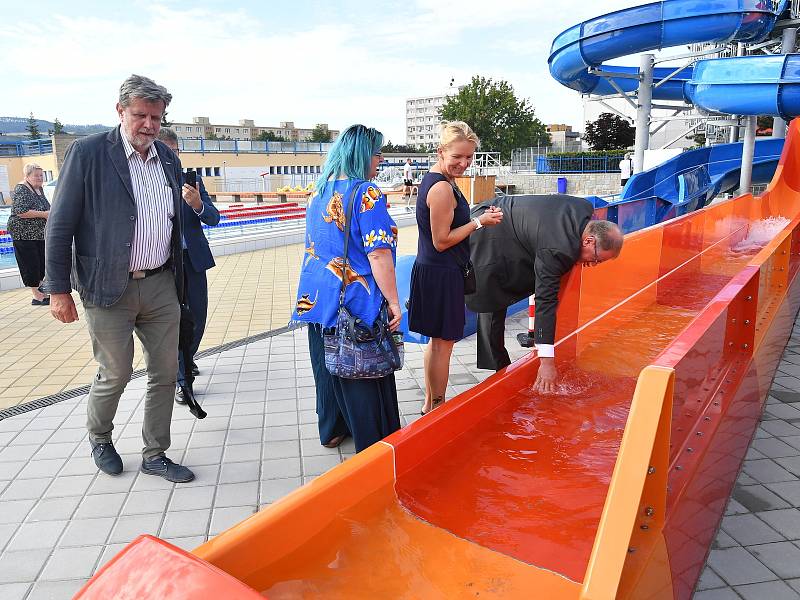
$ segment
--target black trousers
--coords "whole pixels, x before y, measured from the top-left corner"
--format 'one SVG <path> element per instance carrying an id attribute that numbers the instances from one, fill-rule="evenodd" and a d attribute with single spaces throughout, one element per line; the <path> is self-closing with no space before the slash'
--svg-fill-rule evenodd
<path id="1" fill-rule="evenodd" d="M 208 303 L 208 288 L 206 271 L 195 271 L 186 253 L 184 249 L 184 269 L 187 303 L 194 319 L 194 336 L 191 350 L 192 360 L 197 352 L 203 336 L 207 321 Z M 177 380 L 178 384 L 184 383 L 184 374 L 183 353 L 179 351 L 179 364 Z"/>
<path id="2" fill-rule="evenodd" d="M 498 370 L 508 366 L 511 362 L 509 355 L 504 344 L 506 309 L 489 313 L 478 313 L 477 347 L 477 367 L 481 369 Z"/>
<path id="3" fill-rule="evenodd" d="M 13 245 L 15 252 L 15 257 L 20 273 L 23 282 L 26 287 L 38 287 L 44 278 L 45 272 L 45 244 L 44 240 L 13 240 Z"/>
<path id="4" fill-rule="evenodd" d="M 322 329 L 319 324 L 308 324 L 308 334 L 311 364 L 315 382 L 319 433 L 322 445 L 328 442 L 333 438 L 348 432 L 352 434 L 356 451 L 359 452 L 400 428 L 400 418 L 394 373 L 378 379 L 348 379 L 335 376 L 328 371 L 325 365 Z"/>

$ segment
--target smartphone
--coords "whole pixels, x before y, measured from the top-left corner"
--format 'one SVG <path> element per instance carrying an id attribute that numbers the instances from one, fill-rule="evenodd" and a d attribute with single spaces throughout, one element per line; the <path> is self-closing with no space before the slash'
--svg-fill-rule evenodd
<path id="1" fill-rule="evenodd" d="M 196 187 L 197 183 L 196 172 L 190 169 L 185 172 L 184 177 L 184 183 L 189 185 L 192 187 Z"/>

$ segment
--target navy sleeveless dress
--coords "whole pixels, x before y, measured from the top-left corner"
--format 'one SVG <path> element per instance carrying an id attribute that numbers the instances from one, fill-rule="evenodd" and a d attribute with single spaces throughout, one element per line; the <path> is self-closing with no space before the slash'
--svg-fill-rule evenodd
<path id="1" fill-rule="evenodd" d="M 447 340 L 457 340 L 462 337 L 465 321 L 464 288 L 462 269 L 469 260 L 469 237 L 442 252 L 437 251 L 433 244 L 430 221 L 430 210 L 427 204 L 427 194 L 432 186 L 447 179 L 439 173 L 429 172 L 424 177 L 420 185 L 416 207 L 416 217 L 418 228 L 418 251 L 412 271 L 408 315 L 409 330 L 426 336 Z M 470 206 L 461 192 L 455 186 L 453 190 L 457 202 L 451 226 L 451 231 L 470 222 Z"/>

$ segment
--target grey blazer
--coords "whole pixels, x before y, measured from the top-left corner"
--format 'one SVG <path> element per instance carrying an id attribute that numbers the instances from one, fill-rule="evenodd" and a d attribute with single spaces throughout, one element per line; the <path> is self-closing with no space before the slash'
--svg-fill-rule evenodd
<path id="1" fill-rule="evenodd" d="M 47 293 L 68 293 L 75 287 L 82 300 L 105 308 L 118 301 L 128 286 L 130 258 L 136 215 L 136 208 L 130 174 L 119 127 L 108 132 L 91 135 L 77 140 L 68 148 L 60 174 L 45 233 L 45 281 L 41 288 Z M 181 165 L 176 155 L 163 142 L 155 141 L 155 146 L 163 167 L 167 181 L 173 192 L 174 212 L 171 246 L 176 285 L 182 284 L 181 219 L 182 200 L 180 190 Z"/>
<path id="2" fill-rule="evenodd" d="M 502 196 L 475 206 L 472 211 L 472 218 L 480 215 L 492 204 L 503 210 L 503 220 L 499 225 L 478 230 L 470 235 L 471 260 L 474 266 L 477 284 L 476 293 L 466 296 L 466 305 L 475 312 L 484 313 L 499 311 L 535 293 L 536 311 L 535 343 L 554 344 L 558 295 L 562 276 L 569 272 L 579 259 L 582 234 L 593 215 L 593 204 L 585 199 L 566 195 L 522 195 L 518 196 Z"/>

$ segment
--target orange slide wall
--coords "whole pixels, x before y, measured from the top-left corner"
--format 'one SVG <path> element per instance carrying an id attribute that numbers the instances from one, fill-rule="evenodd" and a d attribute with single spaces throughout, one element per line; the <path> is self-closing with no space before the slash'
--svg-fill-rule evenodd
<path id="1" fill-rule="evenodd" d="M 565 280 L 559 309 L 557 354 L 564 383 L 561 394 L 540 397 L 529 391 L 539 363 L 532 353 L 414 423 L 335 468 L 188 554 L 148 535 L 135 540 L 85 586 L 77 598 L 134 597 L 146 580 L 150 597 L 181 599 L 216 597 L 325 598 L 689 598 L 699 576 L 800 305 L 800 124 L 793 122 L 775 178 L 763 197 L 745 195 L 628 236 L 620 259 L 591 269 L 575 268 Z M 753 222 L 771 216 L 788 217 L 790 224 L 756 255 L 735 251 Z M 170 554 L 179 559 L 168 589 L 156 589 L 148 572 Z"/>

